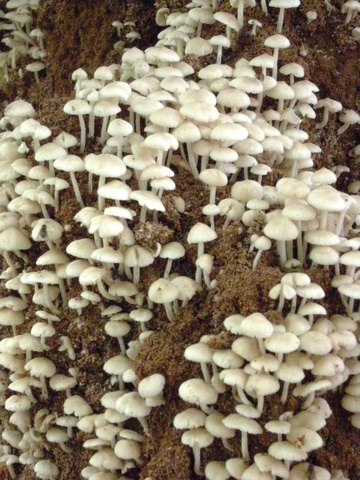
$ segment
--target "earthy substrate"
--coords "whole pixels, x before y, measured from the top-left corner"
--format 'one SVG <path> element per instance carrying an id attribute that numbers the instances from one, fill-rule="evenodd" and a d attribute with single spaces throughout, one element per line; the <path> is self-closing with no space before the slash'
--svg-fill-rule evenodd
<path id="1" fill-rule="evenodd" d="M 235 313 L 249 314 L 259 310 L 274 321 L 281 321 L 274 302 L 268 299 L 268 291 L 282 278 L 276 255 L 265 252 L 255 273 L 250 270 L 254 254 L 248 254 L 248 239 L 252 232 L 245 228 L 239 233 L 237 224 L 221 231 L 221 219 L 217 223 L 218 239 L 205 249 L 216 258 L 212 277 L 217 279 L 217 289 L 196 294 L 189 306 L 180 310 L 172 323 L 168 321 L 162 308 L 158 306 L 149 327 L 157 331 L 144 344 L 136 362 L 136 370 L 140 379 L 153 373 L 162 373 L 166 379 L 164 407 L 153 409 L 149 417 L 150 435 L 144 442 L 143 453 L 146 462 L 143 468 L 129 471 L 127 477 L 143 480 L 148 475 L 154 480 L 188 480 L 197 478 L 192 471 L 192 455 L 190 449 L 180 444 L 181 433 L 172 426 L 173 417 L 188 406 L 178 398 L 177 390 L 181 382 L 189 378 L 201 376 L 200 368 L 183 359 L 184 349 L 205 334 L 214 334 L 213 348 L 229 347 L 234 338 L 220 326 L 227 315 Z M 71 72 L 81 65 L 91 74 L 98 65 L 120 60 L 120 55 L 111 48 L 117 39 L 111 21 L 135 18 L 143 40 L 135 46 L 142 48 L 154 44 L 158 29 L 154 23 L 154 7 L 144 2 L 85 1 L 59 0 L 43 0 L 38 11 L 38 24 L 46 33 L 46 48 L 49 53 L 47 75 L 39 85 L 35 85 L 32 77 L 26 73 L 21 81 L 12 74 L 13 83 L 3 87 L 0 98 L 11 101 L 19 97 L 30 99 L 38 113 L 37 119 L 52 129 L 54 136 L 64 129 L 78 135 L 77 122 L 62 113 L 62 107 L 71 93 Z M 286 14 L 284 34 L 288 36 L 293 46 L 280 56 L 281 62 L 296 61 L 304 65 L 310 79 L 321 88 L 320 97 L 329 96 L 342 102 L 344 107 L 359 110 L 359 45 L 348 40 L 354 24 L 344 25 L 344 15 L 339 14 L 340 2 L 332 1 L 336 9 L 331 17 L 325 13 L 322 1 L 305 0 L 299 8 Z M 64 307 L 54 340 L 54 350 L 47 353 L 54 360 L 59 373 L 66 373 L 71 365 L 79 368 L 78 385 L 71 392 L 84 396 L 96 412 L 102 411 L 99 400 L 104 393 L 116 388 L 110 385 L 109 376 L 103 372 L 102 366 L 107 359 L 119 353 L 117 343 L 104 334 L 104 321 L 96 307 L 87 307 L 80 321 L 75 313 Z M 177 188 L 173 195 L 183 196 L 187 207 L 186 215 L 180 216 L 172 205 L 171 195 L 164 196 L 167 212 L 159 217 L 162 227 L 153 224 L 133 225 L 138 243 L 148 246 L 156 240 L 163 244 L 176 239 L 186 245 L 186 260 L 174 264 L 174 271 L 193 276 L 195 248 L 187 245 L 186 236 L 190 226 L 201 219 L 195 215 L 206 203 L 207 191 L 179 166 L 175 179 Z M 349 423 L 347 413 L 339 406 L 342 393 L 338 391 L 325 395 L 334 413 L 321 433 L 325 446 L 309 456 L 309 461 L 331 470 L 341 468 L 354 480 L 360 477 L 360 453 L 357 447 L 359 434 Z M 317 166 L 348 165 L 352 172 L 340 177 L 337 187 L 345 191 L 350 182 L 359 178 L 358 166 L 352 164 L 348 153 L 360 140 L 354 127 L 337 139 L 336 132 L 341 124 L 331 117 L 328 126 L 321 132 L 314 129 L 314 121 L 301 127 L 309 132 L 311 141 L 320 145 L 324 152 L 315 158 Z M 275 15 L 267 19 L 258 6 L 251 14 L 246 11 L 246 19 L 257 17 L 264 25 L 256 38 L 249 37 L 248 25 L 236 41 L 237 49 L 225 54 L 224 63 L 232 64 L 240 57 L 250 58 L 264 52 L 263 42 L 273 27 Z M 80 470 L 86 465 L 91 453 L 80 446 L 88 437 L 79 431 L 69 445 L 73 450 L 71 457 L 55 447 L 51 453 L 61 471 L 60 479 L 78 479 Z M 85 234 L 72 218 L 79 208 L 73 198 L 65 193 L 61 195 L 61 210 L 56 218 L 64 225 L 68 224 L 72 228 L 65 234 L 64 245 Z M 324 303 L 329 315 L 343 311 L 336 291 L 330 288 L 330 276 L 322 269 L 305 269 L 306 273 L 325 290 L 328 303 Z M 142 272 L 141 287 L 146 294 L 148 286 L 161 275 L 166 262 L 157 259 L 157 268 L 149 267 Z M 203 453 L 202 465 L 212 459 L 225 460 L 229 455 L 216 439 Z M 76 361 L 72 362 L 57 353 L 60 335 L 69 335 L 76 353 Z M 284 411 L 278 395 L 274 395 L 266 402 L 262 423 Z M 65 395 L 51 395 L 45 403 L 35 390 L 39 402 L 36 408 L 46 407 L 61 414 Z M 270 434 L 250 439 L 250 455 L 266 450 L 275 437 Z M 228 393 L 219 396 L 218 408 L 225 414 L 233 412 L 233 397 Z M 35 307 L 31 306 L 26 313 L 26 322 L 18 333 L 29 331 L 35 320 Z M 310 10 L 318 11 L 318 22 L 308 25 L 303 13 Z M 19 479 L 35 479 L 31 468 L 25 467 Z M 159 1 L 156 5 L 180 8 L 183 2 Z M 289 410 L 298 410 L 299 402 L 291 397 L 285 407 Z M 302 58 L 297 53 L 302 42 L 307 46 L 309 56 Z M 239 436 L 230 441 L 235 455 L 239 455 Z M 29 264 L 34 268 L 36 257 L 43 252 L 34 250 Z M 98 145 L 87 144 L 87 153 L 98 151 Z M 0 480 L 9 479 L 6 469 L 0 469 Z M 86 205 L 95 205 L 95 199 L 87 194 Z M 69 298 L 79 293 L 79 287 L 72 287 Z M 10 335 L 9 328 L 1 328 L 1 337 Z M 125 424 L 140 431 L 139 425 L 134 421 Z M 1 409 L 1 417 L 7 426 L 7 412 Z M 227 189 L 218 192 L 218 200 L 227 195 Z M 81 193 L 86 194 L 85 178 Z M 210 36 L 215 33 L 208 28 L 205 32 Z M 131 338 L 137 333 L 134 326 L 131 331 Z"/>

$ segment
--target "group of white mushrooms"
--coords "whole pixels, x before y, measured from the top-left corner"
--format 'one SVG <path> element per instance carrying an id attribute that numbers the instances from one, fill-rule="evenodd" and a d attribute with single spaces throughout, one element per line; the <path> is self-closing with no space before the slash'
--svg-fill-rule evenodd
<path id="1" fill-rule="evenodd" d="M 360 209 L 357 181 L 352 183 L 347 194 L 333 186 L 345 168 L 313 170 L 313 156 L 322 153 L 300 126 L 305 118 L 316 119 L 316 109 L 324 109 L 316 128 L 325 129 L 330 114 L 342 111 L 338 136 L 359 122 L 360 116 L 353 110 L 344 111 L 339 101 L 317 98 L 318 86 L 304 78 L 304 69 L 297 63 L 283 64 L 280 51 L 291 46 L 283 31 L 285 9 L 298 7 L 299 2 L 261 1 L 262 9 L 279 8 L 278 22 L 263 46 L 272 50 L 250 59 L 239 58 L 233 67 L 222 63 L 223 49 L 231 47 L 234 33 L 246 28 L 243 9 L 253 2 L 230 1 L 234 13 L 219 11 L 215 1 L 195 0 L 184 13 L 159 9 L 156 22 L 163 27 L 157 44 L 143 51 L 135 47 L 125 50 L 120 63 L 97 68 L 91 77 L 80 67 L 73 72 L 74 97 L 62 106 L 65 113 L 79 117 L 79 135 L 65 131 L 54 137 L 50 128 L 37 121 L 35 109 L 23 98 L 8 104 L 0 121 L 0 253 L 3 259 L 0 323 L 7 336 L 0 341 L 0 402 L 10 416 L 1 429 L 0 464 L 7 467 L 12 478 L 18 478 L 23 465 L 32 465 L 37 478 L 55 480 L 61 474 L 51 450 L 54 443 L 70 455 L 74 429 L 93 435 L 82 447 L 95 451 L 80 475 L 91 480 L 126 479 L 126 471 L 142 466 L 141 444 L 149 433 L 147 418 L 152 410 L 164 407 L 165 376 L 157 372 L 140 380 L 135 371 L 136 358 L 143 343 L 155 332 L 150 329 L 153 317 L 164 309 L 168 321 L 176 323 L 178 313 L 201 291 L 218 288 L 213 268 L 218 259 L 205 251 L 231 223 L 255 232 L 248 241 L 253 270 L 260 268 L 262 253 L 275 248 L 284 274 L 268 294 L 285 320 L 279 326 L 257 311 L 247 316 L 238 311 L 223 319 L 224 329 L 235 336 L 230 350 L 209 347 L 211 334 L 184 350 L 186 361 L 199 363 L 199 377 L 183 381 L 178 394 L 190 407 L 174 416 L 174 428 L 184 430 L 180 440 L 194 451 L 194 472 L 211 480 L 232 478 L 243 480 L 306 479 L 312 468 L 318 479 L 346 480 L 345 473 L 306 463 L 308 453 L 324 445 L 318 432 L 332 413 L 322 394 L 348 382 L 342 404 L 352 414 L 351 423 L 360 429 L 359 348 L 360 252 L 357 231 Z M 107 336 L 117 340 L 120 352 L 102 365 L 113 387 L 100 398 L 103 410 L 97 413 L 83 397 L 70 391 L 77 388 L 76 352 L 70 335 L 62 335 L 57 355 L 51 343 L 63 314 L 70 309 L 76 312 L 80 323 L 83 309 L 90 309 L 100 318 Z M 161 223 L 165 207 L 162 196 L 168 196 L 179 214 L 187 213 L 188 204 L 174 193 L 178 169 L 187 169 L 208 193 L 208 203 L 202 206 L 202 219 L 186 231 L 187 245 L 175 241 L 149 249 L 137 243 L 132 227 L 137 222 Z M 8 1 L 8 44 L 25 42 L 41 58 L 45 55 L 40 33 L 35 34 L 27 18 L 38 3 L 30 0 Z M 308 264 L 329 270 L 345 311 L 334 316 L 316 301 L 325 299 L 325 291 L 301 270 Z M 62 196 L 69 191 L 79 206 L 74 220 L 84 228 L 84 236 L 67 244 L 64 239 L 71 226 L 59 222 Z M 209 446 L 216 437 L 221 439 L 230 459 L 225 462 L 215 459 L 202 468 L 200 450 Z M 265 431 L 277 434 L 277 441 L 251 459 L 248 446 L 252 436 Z M 265 402 L 279 391 L 284 413 L 264 423 L 261 418 Z M 189 245 L 197 245 L 193 279 L 183 274 L 177 261 L 185 256 Z M 45 404 L 50 391 L 63 395 L 63 413 L 37 407 L 39 397 Z M 141 273 L 152 266 L 164 265 L 162 276 L 144 290 Z M 219 394 L 234 395 L 235 411 L 226 417 L 216 405 Z M 18 334 L 17 327 L 25 328 L 27 308 L 35 303 L 38 320 L 27 333 Z M 285 409 L 289 394 L 303 400 L 300 412 Z M 59 372 L 56 363 L 47 357 L 48 352 L 69 363 L 68 375 Z M 345 22 L 354 21 L 359 2 L 350 1 Z M 241 437 L 241 457 L 235 457 L 229 439 Z M 222 34 L 207 38 L 207 26 L 218 22 Z M 95 137 L 102 153 L 88 152 L 87 139 Z M 199 57 L 205 66 L 197 70 L 183 59 Z M 86 189 L 98 197 L 95 204 L 87 205 L 83 196 Z M 227 187 L 229 196 L 218 202 L 216 190 Z M 125 424 L 128 419 L 138 419 L 139 428 L 131 431 Z M 275 186 L 263 179 L 269 174 L 280 177 Z M 72 297 L 72 285 L 81 285 L 81 295 Z M 8 59 L 4 57 L 1 68 L 6 82 Z M 15 63 L 17 45 L 12 45 L 12 58 Z M 215 51 L 217 63 L 207 61 Z M 356 145 L 352 155 L 360 156 Z M 34 259 L 39 247 L 43 254 Z"/>
<path id="2" fill-rule="evenodd" d="M 34 75 L 36 83 L 40 83 L 39 72 L 46 68 L 45 60 L 47 55 L 44 42 L 44 32 L 37 28 L 32 28 L 33 18 L 33 12 L 37 10 L 39 6 L 39 0 L 11 0 L 6 3 L 7 12 L 0 11 L 1 22 L 0 26 L 1 36 L 1 42 L 6 46 L 6 50 L 0 53 L 0 69 L 2 81 L 9 82 L 9 71 L 17 71 L 18 76 L 22 78 L 24 73 L 21 67 L 18 67 L 18 62 L 20 58 L 29 58 L 25 68 L 27 72 L 30 72 Z"/>

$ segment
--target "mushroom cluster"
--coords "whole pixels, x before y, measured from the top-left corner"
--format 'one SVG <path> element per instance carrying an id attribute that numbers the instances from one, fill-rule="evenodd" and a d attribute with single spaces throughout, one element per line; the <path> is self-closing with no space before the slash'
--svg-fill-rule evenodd
<path id="1" fill-rule="evenodd" d="M 36 83 L 40 82 L 39 72 L 46 68 L 45 60 L 47 55 L 44 42 L 44 32 L 38 28 L 32 28 L 33 16 L 39 6 L 39 0 L 23 1 L 15 0 L 6 1 L 6 12 L 1 11 L 1 16 L 2 20 L 0 28 L 2 32 L 2 38 L 1 42 L 6 46 L 6 50 L 0 53 L 1 81 L 9 82 L 9 71 L 17 71 L 18 76 L 22 78 L 25 73 L 22 68 L 18 66 L 19 60 L 24 58 L 26 62 L 25 68 L 26 72 L 30 72 L 34 75 Z"/>
<path id="2" fill-rule="evenodd" d="M 321 299 L 326 293 L 304 273 L 296 272 L 283 275 L 280 284 L 274 286 L 269 293 L 270 297 L 279 300 L 277 311 L 284 317 L 281 323 L 274 323 L 258 312 L 245 316 L 238 313 L 227 317 L 223 323 L 225 329 L 233 335 L 233 341 L 229 349 L 210 348 L 209 344 L 215 339 L 205 335 L 197 344 L 190 345 L 184 353 L 186 359 L 200 363 L 204 379 L 194 378 L 181 383 L 179 394 L 184 401 L 200 407 L 202 410 L 192 407 L 178 414 L 174 420 L 174 427 L 181 429 L 188 428 L 192 434 L 185 432 L 181 442 L 192 447 L 194 452 L 194 470 L 200 476 L 200 449 L 209 446 L 215 438 L 221 438 L 230 455 L 233 451 L 227 439 L 233 439 L 237 430 L 241 431 L 241 457 L 230 457 L 226 462 L 218 462 L 216 467 L 224 472 L 224 477 L 232 475 L 232 462 L 238 462 L 240 472 L 237 478 L 242 479 L 266 473 L 284 478 L 293 478 L 301 464 L 291 465 L 296 462 L 307 460 L 309 453 L 323 446 L 323 438 L 316 432 L 325 427 L 327 418 L 331 415 L 331 410 L 326 400 L 322 397 L 324 393 L 343 384 L 353 375 L 341 404 L 353 414 L 351 421 L 354 426 L 358 425 L 356 402 L 358 359 L 357 327 L 355 319 L 345 315 L 334 315 L 329 319 L 323 306 L 310 300 Z M 258 451 L 251 464 L 248 445 L 248 434 L 259 435 L 266 432 L 278 435 L 273 443 L 267 442 L 267 453 Z M 220 394 L 224 394 L 230 387 L 234 400 L 234 412 L 227 415 L 212 407 Z M 272 401 L 271 396 L 279 392 L 283 411 L 275 417 L 264 416 L 264 403 Z M 290 388 L 293 396 L 301 400 L 301 412 L 286 409 Z M 205 466 L 205 474 L 210 467 L 211 462 Z M 211 364 L 212 376 L 208 371 Z M 187 418 L 187 424 L 180 420 Z"/>
<path id="3" fill-rule="evenodd" d="M 314 128 L 325 129 L 330 115 L 344 110 L 339 101 L 317 98 L 318 87 L 306 78 L 302 65 L 282 61 L 282 53 L 292 45 L 284 33 L 285 9 L 299 7 L 299 1 L 261 1 L 262 10 L 279 9 L 277 23 L 263 43 L 263 53 L 248 59 L 240 57 L 233 66 L 222 63 L 224 49 L 234 47 L 234 36 L 248 28 L 243 16 L 256 2 L 233 1 L 221 12 L 216 1 L 197 0 L 189 4 L 185 12 L 158 11 L 157 23 L 163 27 L 154 46 L 125 48 L 119 63 L 97 67 L 91 76 L 80 67 L 73 72 L 73 97 L 63 104 L 64 130 L 55 137 L 50 126 L 42 124 L 32 104 L 21 98 L 8 104 L 0 121 L 0 254 L 2 259 L 0 311 L 0 326 L 5 334 L 0 343 L 0 402 L 9 416 L 1 429 L 0 464 L 8 469 L 11 478 L 18 478 L 24 468 L 32 468 L 37 478 L 53 480 L 61 475 L 55 451 L 71 455 L 80 435 L 89 463 L 76 473 L 89 480 L 132 478 L 149 462 L 149 439 L 155 434 L 151 418 L 173 403 L 173 427 L 182 431 L 180 443 L 193 449 L 192 472 L 208 479 L 304 479 L 311 470 L 326 480 L 343 474 L 306 461 L 311 452 L 325 445 L 320 432 L 332 412 L 322 395 L 348 382 L 341 405 L 352 414 L 351 425 L 360 429 L 359 351 L 360 249 L 358 230 L 360 207 L 357 185 L 352 184 L 347 194 L 335 186 L 344 169 L 314 168 L 314 155 L 321 155 L 321 148 L 310 140 L 302 124 L 313 121 L 319 108 L 324 108 L 322 120 Z M 281 275 L 268 293 L 274 307 L 271 319 L 265 311 L 232 311 L 222 322 L 221 333 L 202 336 L 184 349 L 184 357 L 200 375 L 181 379 L 176 400 L 166 392 L 172 375 L 166 368 L 144 375 L 136 362 L 163 326 L 179 323 L 183 312 L 206 295 L 218 295 L 223 259 L 214 246 L 228 232 L 236 231 L 247 251 L 249 272 L 256 275 L 272 254 Z M 2 78 L 8 82 L 8 65 L 15 69 L 18 52 L 42 60 L 46 55 L 41 31 L 31 29 L 31 12 L 38 2 L 9 0 L 4 42 L 11 50 L 2 56 Z M 85 312 L 96 318 L 104 340 L 101 376 L 104 385 L 97 404 L 84 396 L 78 357 L 84 355 L 73 329 L 80 329 Z M 182 172 L 198 187 L 201 210 L 197 213 L 176 190 Z M 332 314 L 322 305 L 329 293 L 311 277 L 316 268 L 331 278 L 331 295 L 336 295 L 343 311 Z M 218 439 L 222 441 L 223 455 L 204 464 L 201 451 Z M 360 122 L 357 111 L 342 111 L 338 136 Z M 177 237 L 166 236 L 169 211 L 183 220 Z M 214 346 L 224 332 L 232 341 L 228 349 Z M 346 3 L 347 23 L 355 20 L 357 8 Z M 64 221 L 67 198 L 75 213 L 69 224 Z M 140 37 L 130 22 L 126 40 L 131 43 Z M 279 402 L 274 416 L 263 415 L 275 397 Z M 266 437 L 254 455 L 252 435 L 262 436 Z M 74 115 L 80 124 L 75 133 L 66 130 Z M 233 411 L 221 411 L 224 397 L 233 405 Z M 62 326 L 67 315 L 75 320 L 69 331 Z M 39 65 L 29 64 L 27 68 L 38 78 Z M 124 24 L 113 22 L 120 38 Z M 251 35 L 262 25 L 253 21 Z M 220 33 L 209 38 L 209 26 Z M 240 456 L 234 453 L 235 442 L 239 443 Z M 57 408 L 48 399 L 56 394 Z"/>

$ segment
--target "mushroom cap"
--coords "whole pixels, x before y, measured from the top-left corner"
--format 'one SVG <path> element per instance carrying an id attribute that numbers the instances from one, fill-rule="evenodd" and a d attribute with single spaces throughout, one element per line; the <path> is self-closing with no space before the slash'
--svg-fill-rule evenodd
<path id="1" fill-rule="evenodd" d="M 223 24 L 231 28 L 237 32 L 240 30 L 240 25 L 237 19 L 233 14 L 226 12 L 219 11 L 214 14 L 214 19 Z"/>
<path id="2" fill-rule="evenodd" d="M 144 398 L 152 398 L 158 395 L 162 392 L 165 385 L 165 378 L 162 374 L 156 373 L 158 374 L 153 374 L 143 379 L 139 382 L 138 389 L 140 396 Z"/>
<path id="3" fill-rule="evenodd" d="M 226 468 L 233 477 L 237 480 L 241 480 L 242 473 L 245 471 L 248 466 L 248 462 L 242 458 L 232 458 L 228 460 L 225 462 Z"/>
<path id="4" fill-rule="evenodd" d="M 65 431 L 59 428 L 53 427 L 52 427 L 47 430 L 46 435 L 46 439 L 50 442 L 60 443 L 65 442 L 69 439 L 69 437 Z"/>
<path id="5" fill-rule="evenodd" d="M 195 55 L 198 57 L 205 56 L 211 54 L 213 51 L 213 47 L 211 43 L 207 40 L 200 37 L 195 37 L 191 39 L 186 43 L 185 52 L 186 55 Z M 181 110 L 180 113 L 182 113 Z"/>
<path id="6" fill-rule="evenodd" d="M 186 276 L 177 276 L 170 282 L 178 288 L 179 292 L 178 299 L 182 301 L 190 300 L 196 293 L 201 291 L 202 289 L 201 285 L 194 280 Z"/>
<path id="7" fill-rule="evenodd" d="M 70 415 L 74 415 L 78 417 L 82 417 L 86 415 L 90 415 L 94 412 L 87 401 L 78 395 L 73 395 L 66 399 L 63 406 L 65 414 Z"/>
<path id="8" fill-rule="evenodd" d="M 279 460 L 283 460 L 292 462 L 295 461 L 299 461 L 306 460 L 307 456 L 306 452 L 299 450 L 296 446 L 291 443 L 287 441 L 283 441 L 279 442 L 276 442 L 271 445 L 268 450 L 268 453 L 275 458 Z"/>
<path id="9" fill-rule="evenodd" d="M 220 378 L 225 384 L 242 388 L 244 388 L 246 382 L 248 378 L 248 376 L 245 372 L 245 371 L 239 368 L 229 368 L 221 371 L 219 375 Z"/>
<path id="10" fill-rule="evenodd" d="M 130 199 L 135 200 L 142 206 L 146 206 L 150 210 L 154 210 L 164 212 L 165 208 L 161 200 L 153 192 L 140 190 L 135 190 L 130 193 Z"/>
<path id="11" fill-rule="evenodd" d="M 299 340 L 300 348 L 308 353 L 316 355 L 324 355 L 329 354 L 333 347 L 332 343 L 328 336 L 318 331 L 311 330 L 300 335 Z"/>
<path id="12" fill-rule="evenodd" d="M 336 480 L 337 477 L 331 475 L 329 471 L 324 468 L 320 467 L 316 465 L 310 464 L 307 462 L 304 462 L 297 464 L 292 467 L 290 473 L 290 480 L 295 480 L 298 478 L 305 478 L 311 470 L 317 480 L 332 480 L 330 479 Z M 345 478 L 342 474 L 339 480 L 345 480 Z"/>
<path id="13" fill-rule="evenodd" d="M 189 446 L 193 448 L 197 445 L 200 448 L 205 448 L 210 445 L 211 445 L 214 439 L 213 435 L 212 435 L 204 428 L 200 427 L 198 428 L 194 428 L 183 433 L 181 439 L 182 443 Z"/>
<path id="14" fill-rule="evenodd" d="M 319 210 L 325 210 L 333 212 L 339 212 L 345 209 L 346 204 L 343 198 L 340 193 L 334 188 L 329 185 L 322 185 L 317 187 L 310 192 L 307 198 L 308 203 L 314 207 Z"/>
<path id="15" fill-rule="evenodd" d="M 132 267 L 137 267 L 135 266 L 144 267 L 149 265 L 154 262 L 154 257 L 150 251 L 138 245 L 129 246 L 125 253 L 124 260 L 125 265 Z"/>
<path id="16" fill-rule="evenodd" d="M 316 449 L 322 447 L 323 443 L 321 436 L 312 429 L 301 426 L 292 426 L 290 431 L 286 437 L 288 441 L 296 446 L 300 450 L 304 452 L 309 452 Z"/>
<path id="17" fill-rule="evenodd" d="M 112 375 L 123 375 L 124 372 L 129 369 L 133 368 L 133 362 L 125 355 L 118 355 L 113 357 L 106 361 L 103 367 L 104 371 L 109 374 Z"/>
<path id="18" fill-rule="evenodd" d="M 3 308 L 1 309 L 0 310 L 0 325 L 9 326 L 13 326 L 20 325 L 24 323 L 24 315 L 19 311 L 15 311 L 9 308 Z"/>
<path id="19" fill-rule="evenodd" d="M 135 460 L 139 460 L 141 454 L 140 451 L 140 445 L 137 441 L 128 439 L 120 439 L 116 444 L 114 450 L 115 455 L 119 458 L 125 460 L 129 460 L 133 459 Z"/>
<path id="20" fill-rule="evenodd" d="M 126 167 L 123 161 L 118 157 L 114 155 L 105 153 L 99 154 L 94 154 L 92 153 L 85 156 L 84 161 L 86 170 L 91 173 L 100 176 L 108 177 L 112 178 L 116 177 L 120 177 L 126 173 Z"/>
<path id="21" fill-rule="evenodd" d="M 207 418 L 206 414 L 202 411 L 198 409 L 194 408 L 189 408 L 177 414 L 174 418 L 173 423 L 176 429 L 189 429 L 201 427 L 205 426 L 206 418 Z"/>
<path id="22" fill-rule="evenodd" d="M 81 158 L 76 155 L 75 155 L 68 154 L 63 156 L 56 159 L 55 159 L 54 163 L 54 167 L 59 170 L 69 172 L 78 172 L 83 171 L 85 170 L 85 166 L 84 162 Z"/>
<path id="23" fill-rule="evenodd" d="M 22 411 L 26 411 L 30 409 L 32 404 L 31 399 L 26 395 L 12 395 L 6 399 L 5 404 L 4 406 L 6 410 L 13 412 Z"/>
<path id="24" fill-rule="evenodd" d="M 200 140 L 202 136 L 199 127 L 192 122 L 188 121 L 189 120 L 185 120 L 173 130 L 173 134 L 179 142 L 185 143 L 189 143 L 196 142 Z"/>
<path id="25" fill-rule="evenodd" d="M 92 108 L 89 103 L 85 100 L 83 99 L 77 98 L 69 101 L 64 105 L 63 109 L 65 113 L 72 115 L 83 115 L 91 113 L 92 109 Z"/>
<path id="26" fill-rule="evenodd" d="M 4 230 L 0 234 L 0 250 L 8 251 L 23 250 L 27 250 L 31 248 L 31 243 L 28 237 L 20 228 L 14 226 L 10 226 Z"/>
<path id="27" fill-rule="evenodd" d="M 206 417 L 205 427 L 214 437 L 219 438 L 233 438 L 235 435 L 235 430 L 232 428 L 226 427 L 223 421 L 225 415 L 219 412 L 215 411 Z"/>
<path id="28" fill-rule="evenodd" d="M 290 45 L 290 41 L 284 36 L 280 34 L 275 34 L 271 36 L 266 38 L 264 42 L 264 45 L 271 48 L 288 48 Z"/>
<path id="29" fill-rule="evenodd" d="M 217 235 L 215 231 L 205 224 L 198 222 L 191 228 L 188 234 L 187 239 L 188 243 L 192 244 L 197 243 L 211 241 L 216 239 Z"/>
<path id="30" fill-rule="evenodd" d="M 271 322 L 267 320 L 265 316 L 259 312 L 256 312 L 244 318 L 241 323 L 240 329 L 242 334 L 252 338 L 266 338 L 273 334 L 274 328 Z"/>
<path id="31" fill-rule="evenodd" d="M 326 421 L 324 417 L 317 413 L 308 410 L 308 409 L 299 412 L 290 419 L 289 418 L 289 423 L 293 426 L 301 426 L 312 429 L 312 430 L 317 431 L 321 429 L 326 425 Z"/>
<path id="32" fill-rule="evenodd" d="M 272 239 L 279 241 L 285 241 L 294 240 L 298 235 L 298 230 L 295 224 L 289 219 L 280 215 L 273 218 L 265 225 L 264 230 L 265 235 Z"/>
<path id="33" fill-rule="evenodd" d="M 77 383 L 76 379 L 73 377 L 60 374 L 56 374 L 51 377 L 51 378 L 49 382 L 50 387 L 55 391 L 59 391 L 68 389 L 74 387 Z"/>
<path id="34" fill-rule="evenodd" d="M 145 399 L 142 398 L 138 392 L 129 392 L 120 397 L 116 402 L 116 409 L 117 411 L 126 415 L 129 417 L 140 418 L 147 416 L 151 412 L 151 407 L 148 407 L 145 402 Z"/>
<path id="35" fill-rule="evenodd" d="M 225 173 L 218 169 L 214 168 L 211 168 L 207 169 L 203 169 L 199 175 L 199 179 L 204 183 L 211 186 L 221 187 L 226 186 L 228 182 L 228 178 L 225 174 Z"/>
<path id="36" fill-rule="evenodd" d="M 244 389 L 248 394 L 257 398 L 263 396 L 270 395 L 277 392 L 280 388 L 280 384 L 278 380 L 273 376 L 269 374 L 261 373 L 257 373 L 257 374 L 249 376 L 246 382 Z"/>
<path id="37" fill-rule="evenodd" d="M 195 379 L 190 379 L 182 383 L 179 388 L 179 395 L 184 401 L 198 405 L 202 405 L 203 404 L 207 405 L 216 403 L 218 394 L 214 388 L 201 379 L 193 378 Z"/>
<path id="38" fill-rule="evenodd" d="M 225 349 L 221 350 L 217 350 L 213 353 L 213 357 L 212 359 L 215 364 L 220 367 L 224 369 L 231 368 L 238 368 L 242 366 L 244 362 L 244 360 L 230 349 Z"/>
<path id="39" fill-rule="evenodd" d="M 259 434 L 263 433 L 263 430 L 259 423 L 255 420 L 236 413 L 237 414 L 231 414 L 227 416 L 223 419 L 223 424 L 227 427 L 232 429 L 236 429 L 251 434 Z"/>
<path id="40" fill-rule="evenodd" d="M 157 280 L 151 285 L 149 289 L 148 294 L 150 300 L 156 303 L 168 303 L 174 301 L 178 296 L 179 292 L 178 288 L 174 285 L 168 280 L 162 278 Z"/>
<path id="41" fill-rule="evenodd" d="M 45 377 L 51 377 L 55 374 L 56 370 L 56 366 L 51 360 L 44 357 L 36 357 L 29 361 L 25 365 L 25 370 L 29 371 L 31 376 L 38 377 L 44 376 Z"/>
<path id="42" fill-rule="evenodd" d="M 274 353 L 289 353 L 295 351 L 298 347 L 300 342 L 297 336 L 292 333 L 288 332 L 275 332 L 264 341 L 265 347 L 268 350 Z"/>
<path id="43" fill-rule="evenodd" d="M 101 470 L 106 469 L 114 470 L 123 468 L 123 464 L 122 460 L 117 457 L 114 452 L 112 448 L 103 448 L 95 453 L 89 460 L 89 464 Z"/>
<path id="44" fill-rule="evenodd" d="M 231 348 L 235 353 L 249 362 L 250 362 L 256 358 L 260 357 L 261 353 L 260 351 L 258 342 L 255 338 L 239 337 L 232 344 Z"/>
<path id="45" fill-rule="evenodd" d="M 10 117 L 14 116 L 29 117 L 34 117 L 36 112 L 35 111 L 33 107 L 30 103 L 20 99 L 21 100 L 16 100 L 12 102 L 8 105 L 7 106 L 4 111 L 4 115 Z"/>
<path id="46" fill-rule="evenodd" d="M 39 479 L 45 480 L 54 479 L 58 476 L 59 472 L 59 470 L 56 464 L 55 464 L 49 460 L 38 460 L 34 466 L 34 471 Z"/>
<path id="47" fill-rule="evenodd" d="M 196 122 L 203 123 L 208 123 L 213 122 L 217 120 L 219 116 L 219 112 L 217 108 L 211 104 L 207 102 L 203 101 L 195 101 L 192 103 L 188 102 L 180 107 L 180 113 L 187 118 Z"/>
<path id="48" fill-rule="evenodd" d="M 212 480 L 227 480 L 230 476 L 230 475 L 226 467 L 224 462 L 220 461 L 212 461 L 208 463 L 207 463 L 205 467 L 205 475 L 207 479 Z"/>
<path id="49" fill-rule="evenodd" d="M 187 360 L 195 362 L 202 362 L 209 363 L 212 361 L 213 353 L 212 349 L 205 343 L 201 342 L 198 342 L 187 347 L 184 352 L 184 355 Z"/>
<path id="50" fill-rule="evenodd" d="M 275 374 L 279 379 L 285 382 L 294 383 L 296 383 L 300 382 L 304 379 L 305 375 L 303 369 L 299 366 L 292 363 L 285 362 L 281 364 L 281 365 Z"/>
<path id="51" fill-rule="evenodd" d="M 249 200 L 254 199 L 262 199 L 263 194 L 263 190 L 261 185 L 257 182 L 253 180 L 246 180 L 237 182 L 232 186 L 231 191 L 231 197 L 240 202 L 246 204 Z"/>

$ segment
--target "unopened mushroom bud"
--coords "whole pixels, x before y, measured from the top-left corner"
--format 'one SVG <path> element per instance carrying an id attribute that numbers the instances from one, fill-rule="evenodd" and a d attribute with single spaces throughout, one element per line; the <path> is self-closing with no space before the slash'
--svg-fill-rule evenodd
<path id="1" fill-rule="evenodd" d="M 195 263 L 198 268 L 197 269 L 197 275 L 195 280 L 197 283 L 201 283 L 201 276 L 205 277 L 204 278 L 205 283 L 208 288 L 211 288 L 211 283 L 210 276 L 213 266 L 213 256 L 208 254 L 203 254 L 197 259 Z"/>
<path id="2" fill-rule="evenodd" d="M 248 22 L 252 27 L 250 34 L 254 36 L 256 36 L 256 34 L 257 28 L 261 28 L 262 26 L 262 24 L 258 21 L 255 19 L 250 19 Z"/>
<path id="3" fill-rule="evenodd" d="M 317 15 L 316 11 L 308 11 L 306 14 L 307 19 L 307 23 L 309 24 L 317 19 Z"/>

